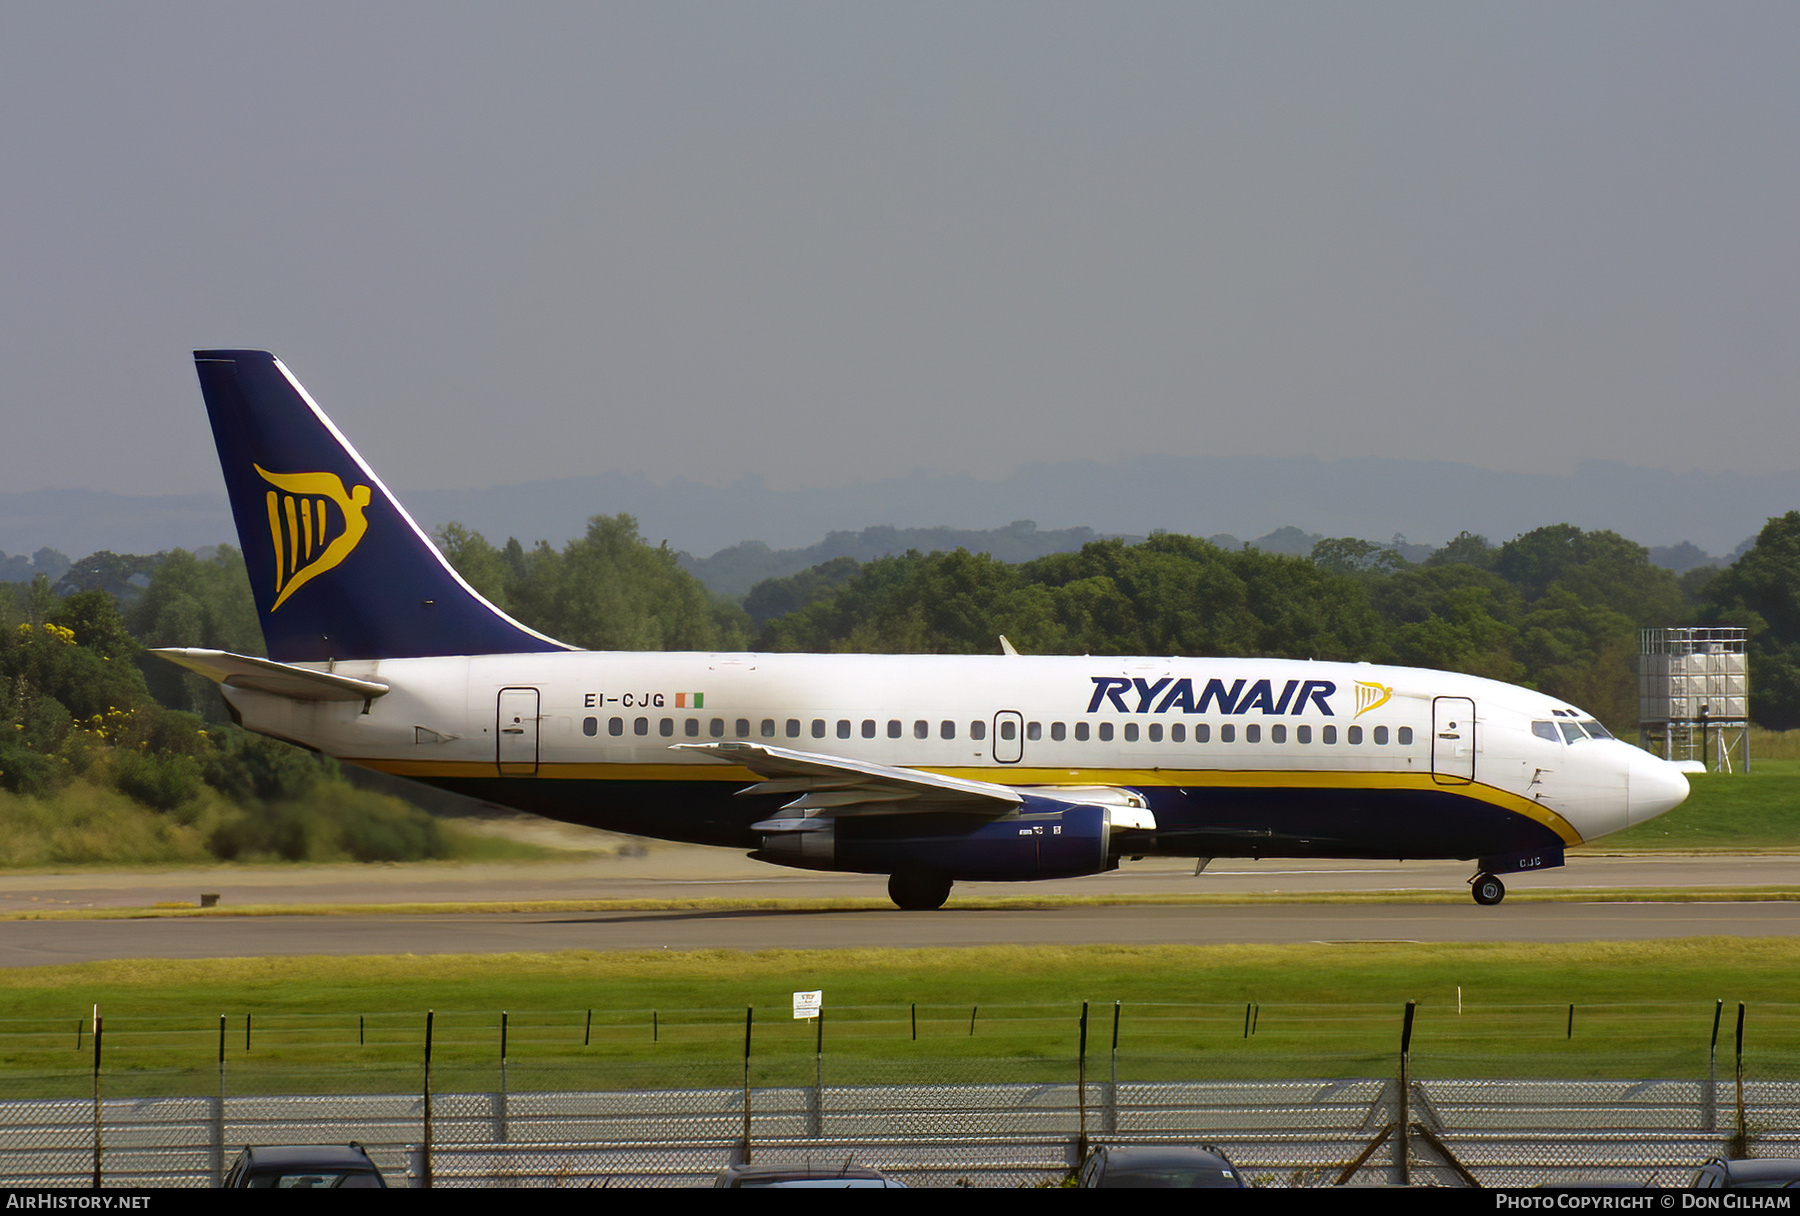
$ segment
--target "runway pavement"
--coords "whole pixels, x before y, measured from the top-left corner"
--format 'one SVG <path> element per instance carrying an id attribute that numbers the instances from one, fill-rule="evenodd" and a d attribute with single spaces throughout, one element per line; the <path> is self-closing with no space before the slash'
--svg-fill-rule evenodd
<path id="1" fill-rule="evenodd" d="M 710 910 L 623 912 L 216 917 L 187 919 L 21 920 L 0 923 L 0 966 L 14 967 L 115 958 L 536 952 L 575 949 L 942 947 L 997 944 L 1199 944 L 1328 941 L 1582 941 L 1707 936 L 1794 936 L 1800 933 L 1800 906 L 1748 897 L 1725 903 L 1525 903 L 1514 898 L 1501 905 L 1393 903 L 1099 907 L 934 912 Z M 82 907 L 144 907 L 218 892 L 222 906 L 466 902 L 617 898 L 885 898 L 882 878 L 784 871 L 716 850 L 671 848 L 641 856 L 527 865 L 325 866 L 20 875 L 0 878 L 0 911 Z M 965 884 L 957 894 L 1000 896 L 1034 893 L 1209 893 L 1439 890 L 1462 895 L 1470 866 L 1460 863 L 1220 861 L 1196 877 L 1190 867 L 1164 861 L 1132 864 L 1113 874 L 1046 884 Z M 1581 857 L 1560 870 L 1507 878 L 1513 895 L 1534 890 L 1756 887 L 1794 888 L 1800 857 Z"/>

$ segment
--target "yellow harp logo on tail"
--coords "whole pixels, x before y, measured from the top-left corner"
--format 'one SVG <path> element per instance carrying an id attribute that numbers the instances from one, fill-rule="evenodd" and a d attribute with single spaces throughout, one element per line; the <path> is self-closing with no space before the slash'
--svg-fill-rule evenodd
<path id="1" fill-rule="evenodd" d="M 340 564 L 355 548 L 367 530 L 365 511 L 373 496 L 369 486 L 358 485 L 347 491 L 339 476 L 327 472 L 275 474 L 253 464 L 259 475 L 274 488 L 265 495 L 274 556 L 276 598 L 271 608 L 272 613 L 301 586 Z"/>

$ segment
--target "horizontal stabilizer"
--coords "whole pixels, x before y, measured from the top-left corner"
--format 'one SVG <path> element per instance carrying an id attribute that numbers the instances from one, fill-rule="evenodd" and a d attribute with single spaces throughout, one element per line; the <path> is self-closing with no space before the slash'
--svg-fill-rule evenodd
<path id="1" fill-rule="evenodd" d="M 217 650 L 170 648 L 154 649 L 150 652 L 195 672 L 218 684 L 255 690 L 302 701 L 365 701 L 385 695 L 391 686 L 383 682 L 346 676 Z"/>

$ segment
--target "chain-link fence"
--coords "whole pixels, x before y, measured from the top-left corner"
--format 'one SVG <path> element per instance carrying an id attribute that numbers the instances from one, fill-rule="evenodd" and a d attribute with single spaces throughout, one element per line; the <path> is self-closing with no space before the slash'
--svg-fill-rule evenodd
<path id="1" fill-rule="evenodd" d="M 1253 1033 L 1267 1014 L 1251 1007 L 1235 1040 L 1184 1051 L 1128 1051 L 1081 1036 L 1076 1051 L 1025 1055 L 946 1054 L 908 1025 L 902 1052 L 836 1051 L 755 1048 L 747 1015 L 736 1051 L 696 1057 L 692 1038 L 631 1056 L 600 1048 L 591 1057 L 513 1037 L 485 1062 L 429 1036 L 412 1044 L 413 1061 L 359 1058 L 302 1019 L 285 1035 L 274 1018 L 172 1036 L 160 1027 L 136 1045 L 63 1033 L 0 1023 L 0 1186 L 210 1186 L 244 1144 L 361 1142 L 389 1175 L 416 1185 L 701 1185 L 734 1159 L 854 1161 L 892 1171 L 915 1185 L 1031 1186 L 1058 1182 L 1093 1142 L 1208 1142 L 1222 1147 L 1248 1176 L 1271 1186 L 1381 1179 L 1499 1187 L 1609 1177 L 1645 1183 L 1684 1184 L 1710 1155 L 1800 1155 L 1800 1051 L 1760 1049 L 1742 1036 L 1696 1034 L 1687 1050 L 1608 1051 L 1595 1045 L 1520 1053 L 1420 1050 L 1390 1011 L 1385 1025 L 1401 1031 L 1389 1052 L 1272 1050 Z M 145 1059 L 202 1046 L 212 1058 L 203 1068 L 145 1067 Z M 44 1067 L 77 1052 L 86 1067 Z"/>

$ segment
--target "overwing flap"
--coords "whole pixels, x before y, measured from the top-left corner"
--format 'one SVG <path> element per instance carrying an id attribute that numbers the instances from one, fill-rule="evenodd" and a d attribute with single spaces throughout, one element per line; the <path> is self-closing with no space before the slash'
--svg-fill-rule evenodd
<path id="1" fill-rule="evenodd" d="M 384 682 L 358 678 L 217 650 L 185 648 L 152 649 L 151 653 L 195 672 L 218 684 L 251 689 L 302 701 L 364 701 L 385 695 L 391 686 Z"/>
<path id="2" fill-rule="evenodd" d="M 784 809 L 827 810 L 831 815 L 916 813 L 928 811 L 1000 816 L 1022 805 L 1025 798 L 1013 788 L 999 784 L 749 742 L 735 741 L 712 744 L 677 744 L 673 749 L 696 752 L 749 769 L 765 781 L 741 790 L 740 794 L 795 793 L 802 796 Z"/>

